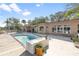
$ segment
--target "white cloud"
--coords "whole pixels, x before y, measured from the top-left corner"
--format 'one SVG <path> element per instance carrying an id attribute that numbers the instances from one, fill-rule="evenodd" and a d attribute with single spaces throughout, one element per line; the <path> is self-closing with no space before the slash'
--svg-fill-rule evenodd
<path id="1" fill-rule="evenodd" d="M 0 27 L 4 27 L 6 24 L 5 25 L 5 20 L 3 20 L 4 18 L 5 17 L 0 15 Z"/>
<path id="2" fill-rule="evenodd" d="M 0 4 L 0 9 L 8 11 L 12 11 L 12 10 L 16 12 L 21 12 L 22 11 L 18 6 L 18 5 L 13 3 L 13 4 L 8 5 L 4 4 Z"/>
<path id="3" fill-rule="evenodd" d="M 15 11 L 16 12 L 21 12 L 22 10 L 17 6 L 19 5 L 12 3 L 14 4 L 11 4 L 9 5 L 11 9 Z"/>
<path id="4" fill-rule="evenodd" d="M 36 7 L 40 7 L 41 5 L 40 4 L 36 4 Z"/>
<path id="5" fill-rule="evenodd" d="M 6 24 L 2 22 L 0 22 L 0 27 L 5 27 Z"/>
<path id="6" fill-rule="evenodd" d="M 27 16 L 31 14 L 31 12 L 26 10 L 25 12 L 24 10 L 23 14 L 22 12 L 23 16 Z"/>
<path id="7" fill-rule="evenodd" d="M 20 9 L 18 5 L 14 3 L 10 4 L 0 4 L 0 8 L 1 10 L 5 10 L 10 12 L 11 11 L 15 11 L 15 12 L 20 14 L 24 16 L 27 16 L 31 14 L 31 12 L 26 9 L 27 10 L 24 10 Z"/>
<path id="8" fill-rule="evenodd" d="M 8 5 L 4 4 L 1 4 L 0 7 L 0 9 L 5 10 L 10 12 L 11 10 L 11 9 Z"/>

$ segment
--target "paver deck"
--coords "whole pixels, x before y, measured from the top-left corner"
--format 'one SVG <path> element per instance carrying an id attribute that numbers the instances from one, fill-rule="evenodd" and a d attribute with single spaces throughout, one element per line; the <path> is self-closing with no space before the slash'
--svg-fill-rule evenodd
<path id="1" fill-rule="evenodd" d="M 74 43 L 71 41 L 69 37 L 55 36 L 50 36 L 51 38 L 51 40 L 49 40 L 49 48 L 47 52 L 44 56 L 79 56 L 79 49 L 75 47 L 74 48 Z"/>
<path id="2" fill-rule="evenodd" d="M 16 41 L 13 37 L 6 33 L 4 34 L 0 34 L 0 56 L 18 56 L 26 50 L 22 47 L 20 43 Z"/>
<path id="3" fill-rule="evenodd" d="M 49 38 L 50 38 L 49 43 L 49 49 L 48 49 L 46 54 L 43 56 L 79 56 L 79 49 L 75 47 L 74 48 L 74 43 L 71 41 L 69 37 L 57 36 L 50 35 Z M 28 56 L 28 55 L 25 51 L 25 49 L 20 45 L 22 44 L 19 44 L 16 40 L 15 41 L 13 37 L 8 34 L 0 34 L 0 56 L 17 56 L 21 55 L 24 56 L 22 55 Z"/>

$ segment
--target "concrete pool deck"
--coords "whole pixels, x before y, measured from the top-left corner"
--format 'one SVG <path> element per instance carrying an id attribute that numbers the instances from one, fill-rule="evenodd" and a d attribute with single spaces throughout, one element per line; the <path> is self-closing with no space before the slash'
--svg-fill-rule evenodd
<path id="1" fill-rule="evenodd" d="M 52 36 L 48 36 L 52 38 L 49 38 L 52 40 L 49 40 L 49 48 L 47 52 L 44 56 L 79 56 L 79 49 L 75 47 L 73 42 L 71 41 L 69 37 L 57 36 L 56 36 L 50 35 Z"/>
<path id="2" fill-rule="evenodd" d="M 0 34 L 0 56 L 18 56 L 24 52 L 25 50 L 21 45 L 20 43 L 16 41 L 13 37 L 6 33 L 4 34 Z"/>
<path id="3" fill-rule="evenodd" d="M 46 54 L 43 56 L 79 56 L 79 49 L 75 47 L 74 48 L 74 43 L 71 41 L 69 37 L 58 36 L 50 35 L 49 36 L 49 40 L 50 38 L 49 43 L 49 49 L 48 49 Z M 25 50 L 24 47 L 11 36 L 9 34 L 5 33 L 6 34 L 0 34 L 0 56 L 35 56 L 33 55 L 32 55 Z"/>

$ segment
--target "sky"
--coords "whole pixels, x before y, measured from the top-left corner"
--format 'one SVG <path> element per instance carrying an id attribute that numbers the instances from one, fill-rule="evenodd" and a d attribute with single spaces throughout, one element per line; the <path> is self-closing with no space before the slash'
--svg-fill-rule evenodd
<path id="1" fill-rule="evenodd" d="M 24 20 L 29 21 L 27 20 L 32 20 L 36 17 L 45 16 L 49 16 L 50 14 L 54 14 L 59 11 L 65 11 L 66 9 L 66 4 L 64 3 L 0 3 L 0 26 L 3 26 L 1 27 L 5 26 L 5 23 L 6 19 L 10 17 L 14 17 L 20 19 L 20 20 Z"/>

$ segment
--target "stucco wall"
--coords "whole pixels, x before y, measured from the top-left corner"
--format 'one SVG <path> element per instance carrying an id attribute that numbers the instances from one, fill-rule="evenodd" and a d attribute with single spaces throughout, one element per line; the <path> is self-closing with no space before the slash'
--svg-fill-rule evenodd
<path id="1" fill-rule="evenodd" d="M 37 28 L 38 28 L 38 33 L 54 33 L 55 35 L 55 32 L 52 32 L 52 26 L 53 28 L 56 24 L 56 26 L 61 25 L 63 28 L 65 24 L 66 25 L 69 25 L 71 29 L 71 31 L 70 29 L 71 34 L 77 33 L 78 29 L 79 20 L 65 20 L 67 21 L 54 22 L 47 23 L 43 23 L 39 24 Z M 39 28 L 40 26 L 44 26 L 44 30 L 42 31 L 39 30 Z M 66 34 L 63 32 L 57 32 L 57 34 Z M 48 26 L 47 30 L 46 31 L 46 26 Z"/>

